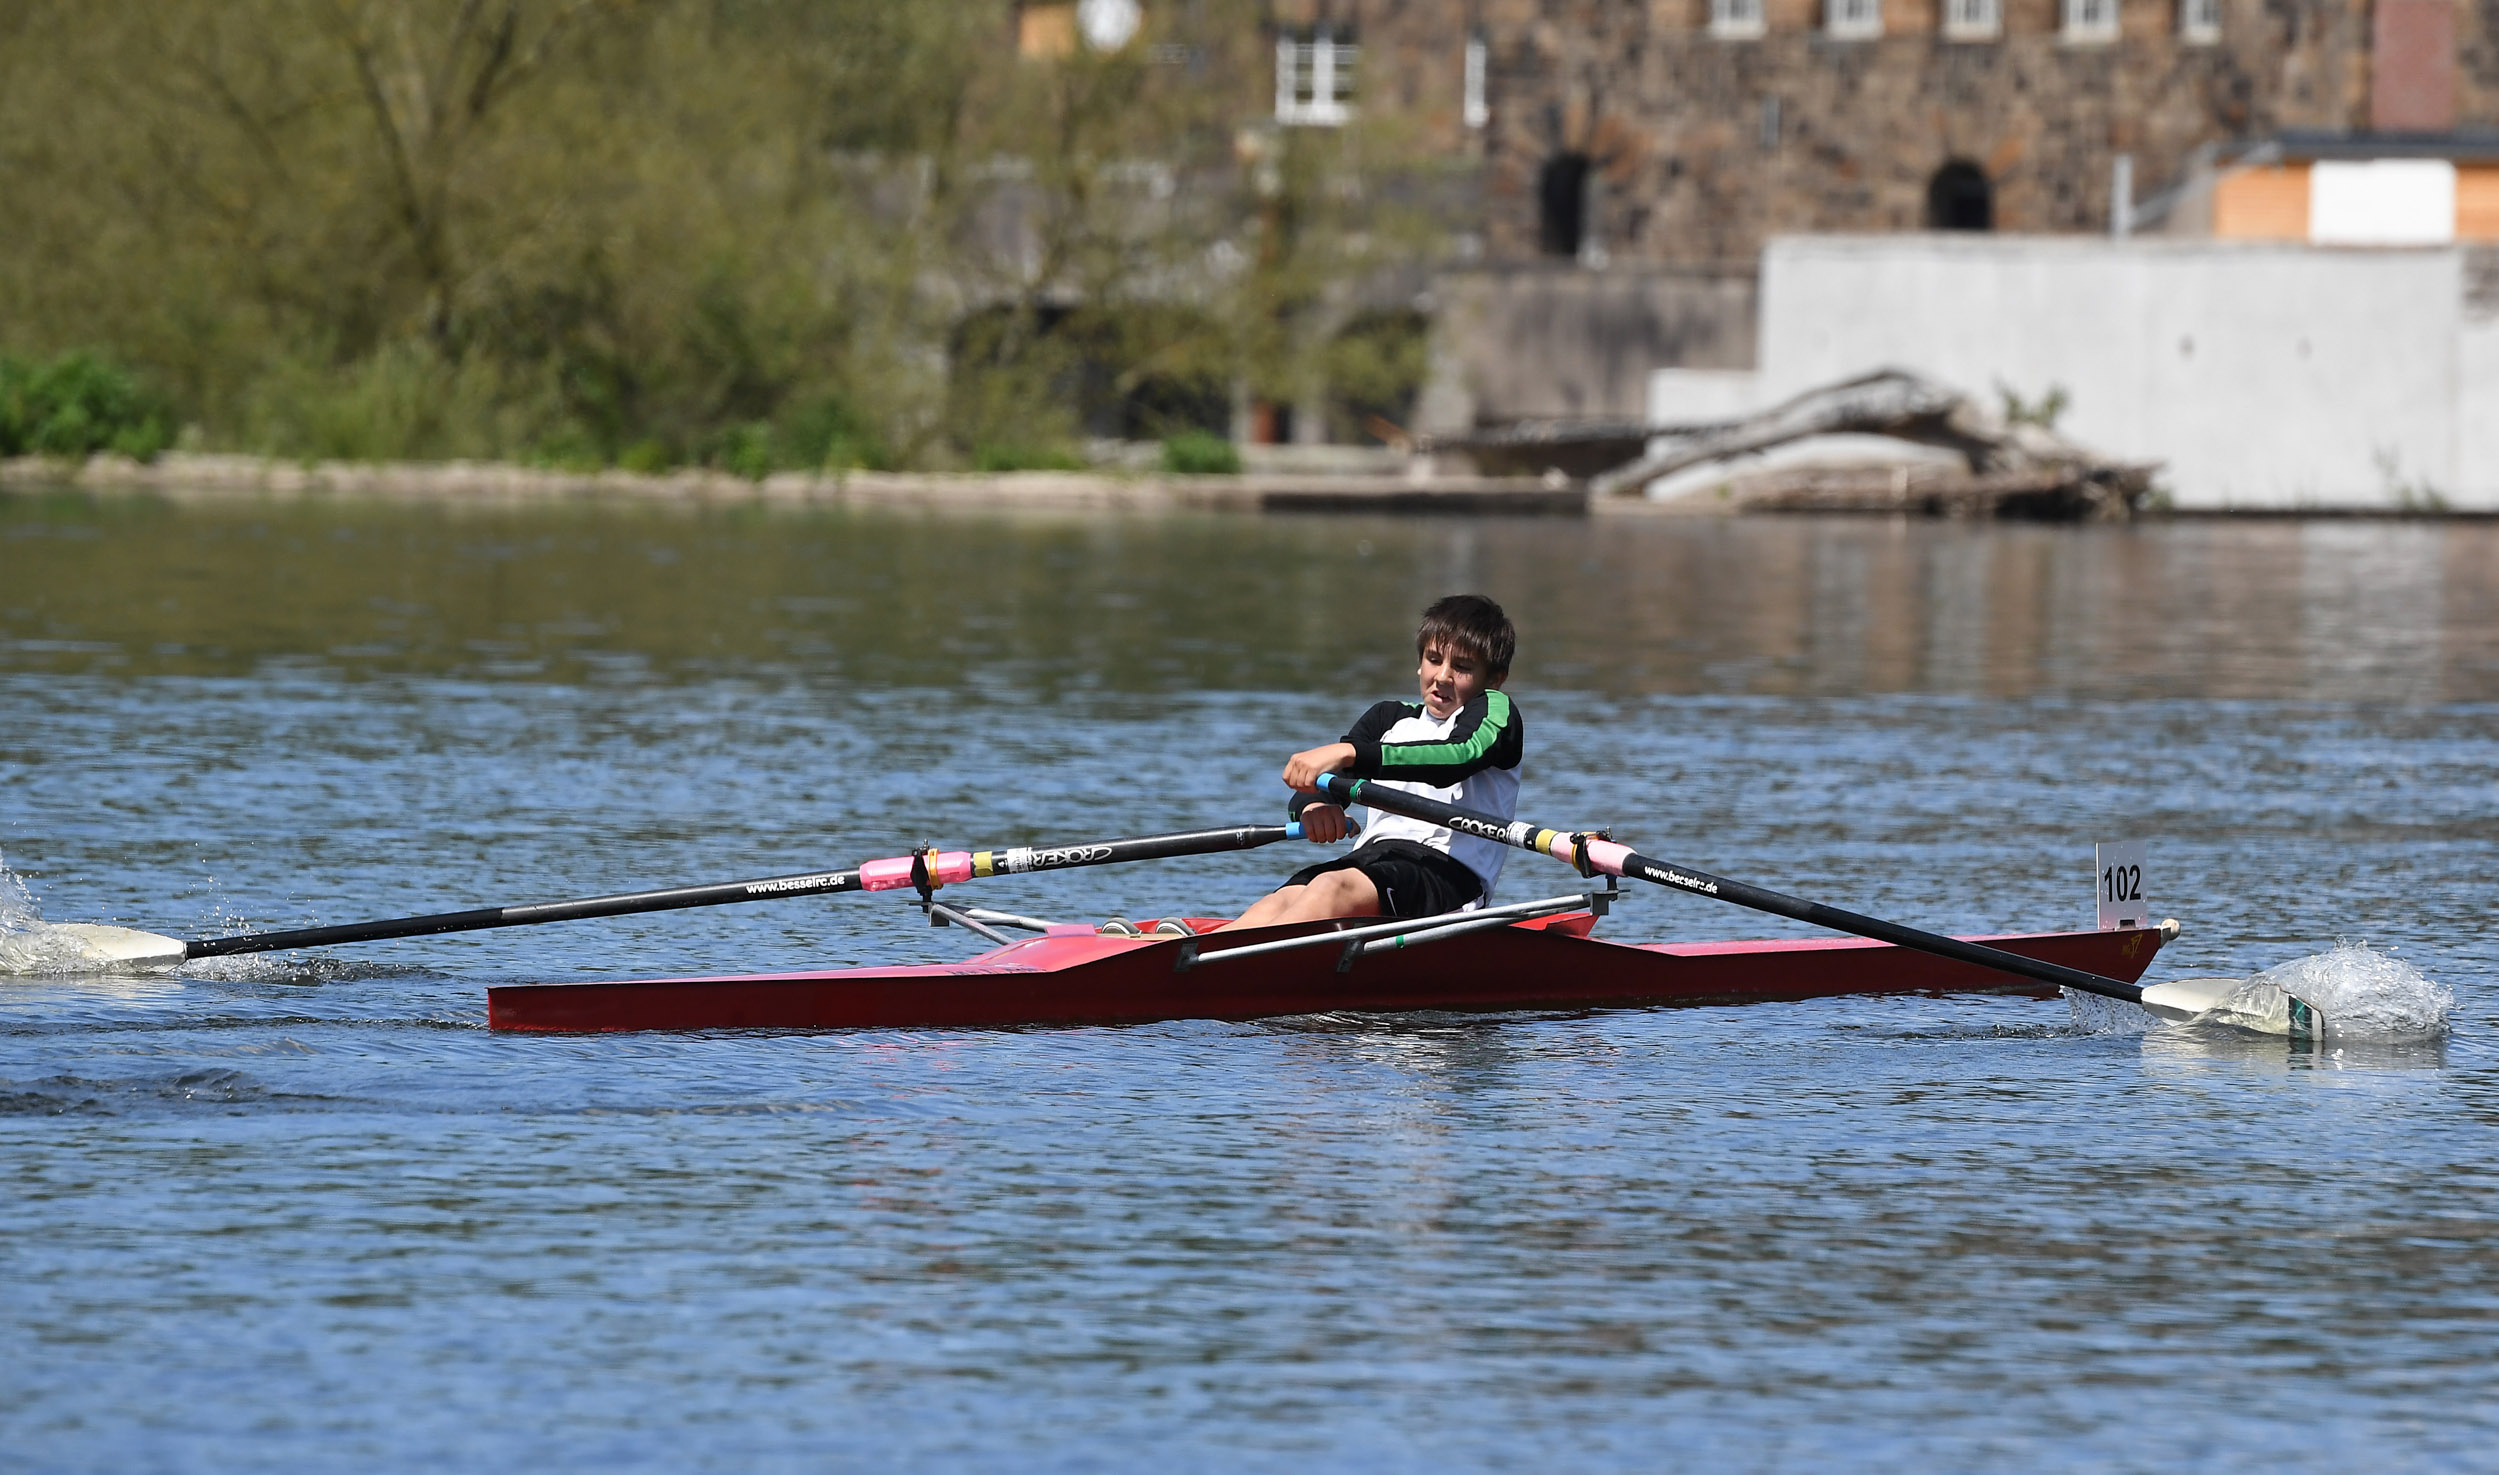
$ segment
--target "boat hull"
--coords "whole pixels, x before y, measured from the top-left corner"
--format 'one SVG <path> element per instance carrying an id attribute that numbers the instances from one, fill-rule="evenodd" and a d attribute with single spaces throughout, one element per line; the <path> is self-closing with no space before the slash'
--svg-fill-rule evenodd
<path id="1" fill-rule="evenodd" d="M 1326 1012 L 1489 1012 L 1669 1004 L 1750 1003 L 1848 995 L 1965 992 L 2052 994 L 2036 982 L 1882 943 L 1850 938 L 1633 945 L 1589 937 L 1595 918 L 1581 912 L 1489 929 L 1444 942 L 1370 955 L 1339 972 L 1342 947 L 1324 945 L 1180 969 L 1186 939 L 1102 937 L 1077 927 L 1019 941 L 962 962 L 757 975 L 511 985 L 489 989 L 489 1023 L 497 1030 L 560 1032 L 663 1030 L 995 1027 L 1135 1024 L 1178 1018 L 1237 1020 Z M 2164 940 L 2154 928 L 1972 938 L 2003 950 L 2132 982 L 2140 978 Z M 1226 944 L 1292 937 L 1337 925 L 1317 924 L 1225 935 Z"/>

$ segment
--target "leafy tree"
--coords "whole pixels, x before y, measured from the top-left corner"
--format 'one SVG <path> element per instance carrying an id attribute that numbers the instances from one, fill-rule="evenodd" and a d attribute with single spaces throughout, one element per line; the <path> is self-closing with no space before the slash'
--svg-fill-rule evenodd
<path id="1" fill-rule="evenodd" d="M 209 443 L 287 455 L 520 457 L 570 464 L 781 466 L 960 464 L 979 455 L 1064 458 L 1088 418 L 1151 437 L 1203 424 L 1233 389 L 1289 400 L 1319 382 L 1355 276 L 1418 258 L 1430 236 L 1380 183 L 1415 160 L 1393 123 L 1282 135 L 1262 127 L 1268 47 L 1254 0 L 1154 9 L 1193 61 L 1158 65 L 1153 32 L 1115 53 L 1019 58 L 1008 0 L 230 0 L 202 7 L 137 0 L 18 0 L 0 8 L 0 172 L 13 217 L 0 238 L 0 350 L 38 358 L 89 346 L 159 384 Z"/>

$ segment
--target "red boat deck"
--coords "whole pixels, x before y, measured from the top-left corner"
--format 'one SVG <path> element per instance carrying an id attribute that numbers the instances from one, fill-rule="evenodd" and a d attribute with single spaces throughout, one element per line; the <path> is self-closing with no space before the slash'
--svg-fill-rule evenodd
<path id="1" fill-rule="evenodd" d="M 1584 912 L 1520 922 L 1406 950 L 1370 954 L 1340 973 L 1340 948 L 1321 945 L 1227 963 L 1210 956 L 1183 972 L 1176 967 L 1189 939 L 1105 937 L 1075 926 L 1013 943 L 961 962 L 738 976 L 512 985 L 489 989 L 490 1025 L 497 1030 L 564 1032 L 652 1030 L 984 1027 L 1131 1024 L 1178 1018 L 1237 1020 L 1322 1012 L 1499 1011 L 1660 1004 L 1747 1003 L 1847 995 L 1952 992 L 2052 993 L 2036 982 L 1878 942 L 1848 938 L 1631 945 L 1588 937 L 1596 918 Z M 2164 940 L 2155 928 L 1972 937 L 2000 949 L 2130 982 L 2140 979 Z M 1340 924 L 1304 925 L 1225 935 L 1227 946 L 1333 930 Z"/>

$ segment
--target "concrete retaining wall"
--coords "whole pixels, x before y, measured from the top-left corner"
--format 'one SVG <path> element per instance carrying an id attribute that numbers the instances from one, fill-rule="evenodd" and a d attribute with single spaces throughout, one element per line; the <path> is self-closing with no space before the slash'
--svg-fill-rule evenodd
<path id="1" fill-rule="evenodd" d="M 1759 404 L 1885 364 L 1915 369 L 1992 400 L 2000 384 L 2031 400 L 2061 388 L 2069 400 L 2059 430 L 2114 454 L 2166 462 L 2165 482 L 2180 507 L 2499 507 L 2499 267 L 2486 249 L 2352 250 L 2205 241 L 1916 236 L 1781 238 L 1764 252 L 1759 367 L 1753 384 L 1721 392 Z M 1649 411 L 1659 419 L 1683 418 L 1700 376 L 1658 376 Z"/>
<path id="2" fill-rule="evenodd" d="M 1564 265 L 1452 272 L 1435 279 L 1431 374 L 1412 429 L 1450 435 L 1526 417 L 1638 417 L 1646 400 L 1646 374 L 1662 364 L 1744 369 L 1753 365 L 1756 297 L 1752 275 L 1631 268 L 1590 270 Z"/>

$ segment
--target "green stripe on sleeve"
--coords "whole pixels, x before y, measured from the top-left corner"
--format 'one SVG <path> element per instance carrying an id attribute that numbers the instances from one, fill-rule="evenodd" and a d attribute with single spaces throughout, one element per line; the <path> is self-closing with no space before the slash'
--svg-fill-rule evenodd
<path id="1" fill-rule="evenodd" d="M 1380 765 L 1383 770 L 1413 767 L 1459 766 L 1476 762 L 1495 747 L 1512 720 L 1512 706 L 1506 694 L 1498 689 L 1487 692 L 1484 716 L 1470 736 L 1463 741 L 1414 744 L 1382 744 Z"/>

